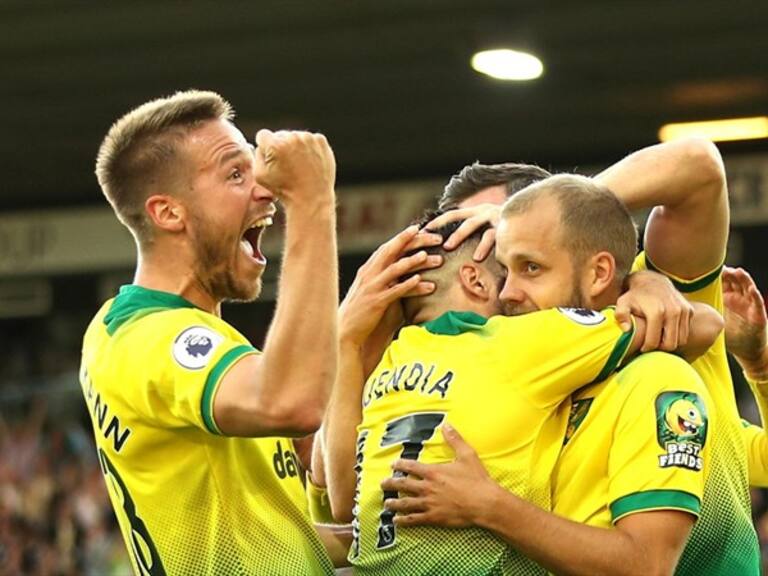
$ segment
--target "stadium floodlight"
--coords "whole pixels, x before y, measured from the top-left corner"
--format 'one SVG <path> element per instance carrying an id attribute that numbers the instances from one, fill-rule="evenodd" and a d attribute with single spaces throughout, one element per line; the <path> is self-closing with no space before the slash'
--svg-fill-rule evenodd
<path id="1" fill-rule="evenodd" d="M 471 65 L 474 70 L 497 79 L 519 81 L 536 79 L 542 75 L 544 68 L 541 60 L 534 55 L 509 49 L 495 49 L 477 52 L 472 56 Z"/>
<path id="2" fill-rule="evenodd" d="M 658 134 L 660 141 L 664 142 L 690 136 L 701 136 L 713 141 L 733 141 L 768 138 L 768 117 L 764 116 L 705 121 L 673 123 L 667 124 L 661 127 Z"/>

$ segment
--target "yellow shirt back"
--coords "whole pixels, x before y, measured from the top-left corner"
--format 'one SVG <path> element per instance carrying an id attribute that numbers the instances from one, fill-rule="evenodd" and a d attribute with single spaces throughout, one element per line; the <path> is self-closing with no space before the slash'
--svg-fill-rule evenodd
<path id="1" fill-rule="evenodd" d="M 380 482 L 392 474 L 391 463 L 400 456 L 430 463 L 452 461 L 454 456 L 437 428 L 448 420 L 479 453 L 488 473 L 505 488 L 547 509 L 550 504 L 550 475 L 560 449 L 568 413 L 557 408 L 574 390 L 596 379 L 602 379 L 619 365 L 633 335 L 621 332 L 610 309 L 602 313 L 561 308 L 508 318 L 497 316 L 487 320 L 471 312 L 450 312 L 422 326 L 404 327 L 366 383 L 363 396 L 363 419 L 358 428 L 357 483 L 353 545 L 349 556 L 358 574 L 517 574 L 540 574 L 544 571 L 487 531 L 476 529 L 447 529 L 428 527 L 395 528 L 392 514 L 383 510 L 383 499 L 396 495 L 382 493 Z"/>
<path id="2" fill-rule="evenodd" d="M 607 528 L 628 514 L 664 509 L 685 511 L 698 516 L 706 477 L 709 471 L 707 442 L 717 428 L 707 408 L 711 401 L 702 380 L 687 362 L 666 352 L 653 352 L 642 355 L 604 381 L 586 388 L 573 395 L 566 441 L 556 468 L 553 495 L 553 512 L 580 523 Z"/>
<path id="3" fill-rule="evenodd" d="M 198 309 L 178 296 L 134 286 L 124 286 L 117 297 L 104 305 L 89 325 L 84 340 L 80 381 L 94 427 L 97 449 L 108 489 L 136 574 L 268 574 L 292 576 L 299 574 L 333 574 L 331 563 L 308 517 L 307 504 L 290 438 L 238 438 L 221 436 L 212 414 L 213 399 L 218 385 L 231 366 L 245 355 L 258 353 L 243 336 L 221 319 Z"/>
<path id="4" fill-rule="evenodd" d="M 712 401 L 711 411 L 718 416 L 717 432 L 709 440 L 710 472 L 705 485 L 700 518 L 695 525 L 679 563 L 676 574 L 738 575 L 743 576 L 760 574 L 760 554 L 757 536 L 752 523 L 748 478 L 747 451 L 744 433 L 738 411 L 726 355 L 724 334 L 721 334 L 713 346 L 692 364 L 704 383 Z M 685 280 L 658 270 L 641 251 L 635 262 L 634 270 L 649 269 L 666 274 L 676 287 L 688 300 L 708 304 L 723 313 L 723 302 L 721 268 L 697 279 Z"/>

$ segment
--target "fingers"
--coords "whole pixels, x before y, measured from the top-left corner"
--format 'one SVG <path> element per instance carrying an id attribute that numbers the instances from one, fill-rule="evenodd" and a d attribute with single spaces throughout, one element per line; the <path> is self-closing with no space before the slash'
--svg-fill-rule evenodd
<path id="1" fill-rule="evenodd" d="M 629 299 L 622 296 L 618 299 L 614 314 L 616 319 L 619 324 L 622 331 L 625 332 L 629 331 L 632 327 L 631 310 L 629 303 Z"/>
<path id="2" fill-rule="evenodd" d="M 452 448 L 458 459 L 462 459 L 470 457 L 476 456 L 474 449 L 465 441 L 458 431 L 453 428 L 447 421 L 441 428 L 443 436 L 447 444 Z"/>
<path id="3" fill-rule="evenodd" d="M 663 321 L 661 339 L 659 345 L 659 349 L 666 351 L 674 351 L 678 346 L 680 314 L 673 310 L 667 310 Z"/>
<path id="4" fill-rule="evenodd" d="M 403 497 L 394 499 L 388 499 L 384 501 L 384 507 L 390 511 L 402 514 L 409 514 L 426 511 L 427 507 L 421 498 L 410 497 Z"/>
<path id="5" fill-rule="evenodd" d="M 396 515 L 393 520 L 396 526 L 418 526 L 429 525 L 431 522 L 429 515 L 425 513 L 411 513 L 413 514 L 401 515 Z"/>
<path id="6" fill-rule="evenodd" d="M 466 218 L 462 223 L 451 235 L 444 244 L 444 248 L 447 250 L 451 250 L 457 247 L 477 230 L 488 223 L 488 219 L 483 216 Z"/>
<path id="7" fill-rule="evenodd" d="M 693 318 L 693 307 L 689 305 L 683 307 L 678 326 L 678 347 L 683 346 L 688 343 L 690 328 Z"/>
<path id="8" fill-rule="evenodd" d="M 645 352 L 658 349 L 661 342 L 662 336 L 664 313 L 664 309 L 659 306 L 659 309 L 654 313 L 646 314 L 646 332 L 644 341 L 641 348 L 642 352 Z"/>
<path id="9" fill-rule="evenodd" d="M 411 239 L 407 245 L 403 247 L 402 252 L 408 252 L 422 248 L 438 246 L 441 245 L 443 241 L 443 237 L 439 234 L 428 232 L 422 229 Z"/>
<path id="10" fill-rule="evenodd" d="M 466 208 L 450 210 L 430 221 L 425 227 L 428 230 L 435 230 L 453 222 L 459 221 L 475 215 L 479 212 L 475 206 L 470 208 Z"/>
<path id="11" fill-rule="evenodd" d="M 389 491 L 401 493 L 407 493 L 414 496 L 418 496 L 422 495 L 424 488 L 424 481 L 412 476 L 402 476 L 400 477 L 391 477 L 387 478 L 381 482 L 381 486 L 384 491 Z"/>
<path id="12" fill-rule="evenodd" d="M 422 281 L 420 275 L 416 274 L 388 288 L 382 295 L 382 299 L 387 306 L 393 302 L 401 298 L 423 296 L 432 293 L 436 288 L 434 283 Z"/>
<path id="13" fill-rule="evenodd" d="M 496 228 L 492 228 L 485 231 L 473 255 L 473 259 L 477 262 L 482 262 L 490 255 L 494 248 L 495 244 L 496 232 Z"/>
<path id="14" fill-rule="evenodd" d="M 430 465 L 426 465 L 413 460 L 400 458 L 393 463 L 392 467 L 395 472 L 402 472 L 409 475 L 414 475 L 420 478 L 428 478 L 431 476 L 430 471 Z"/>

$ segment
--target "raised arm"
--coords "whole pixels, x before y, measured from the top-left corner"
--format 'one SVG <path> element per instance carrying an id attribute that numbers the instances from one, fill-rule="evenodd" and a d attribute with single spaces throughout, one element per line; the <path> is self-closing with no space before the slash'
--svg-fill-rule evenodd
<path id="1" fill-rule="evenodd" d="M 596 176 L 596 180 L 610 189 L 632 210 L 654 207 L 647 224 L 645 236 L 645 248 L 650 261 L 660 269 L 684 279 L 693 279 L 712 271 L 723 263 L 729 227 L 729 215 L 726 182 L 722 159 L 715 145 L 704 139 L 690 138 L 652 146 L 635 152 Z"/>
<path id="2" fill-rule="evenodd" d="M 428 256 L 424 250 L 402 259 L 403 249 L 408 246 L 417 248 L 441 243 L 442 239 L 439 235 L 419 234 L 417 226 L 412 226 L 381 246 L 358 271 L 355 279 L 339 309 L 340 369 L 322 428 L 326 482 L 334 518 L 341 523 L 351 521 L 356 477 L 355 470 L 357 427 L 361 419 L 363 384 L 374 360 L 380 358 L 387 343 L 402 321 L 399 299 L 407 294 L 421 295 L 430 293 L 434 288 L 433 283 L 421 282 L 418 273 L 401 282 L 402 276 L 414 270 L 438 266 L 442 261 L 441 256 Z"/>
<path id="3" fill-rule="evenodd" d="M 265 343 L 263 354 L 247 356 L 235 364 L 223 378 L 214 400 L 214 417 L 219 428 L 226 434 L 242 436 L 305 435 L 319 429 L 336 374 L 338 351 L 337 326 L 338 278 L 335 221 L 335 161 L 333 153 L 324 136 L 302 132 L 277 132 L 261 131 L 257 134 L 256 179 L 279 198 L 285 209 L 286 222 L 283 259 L 276 310 Z"/>

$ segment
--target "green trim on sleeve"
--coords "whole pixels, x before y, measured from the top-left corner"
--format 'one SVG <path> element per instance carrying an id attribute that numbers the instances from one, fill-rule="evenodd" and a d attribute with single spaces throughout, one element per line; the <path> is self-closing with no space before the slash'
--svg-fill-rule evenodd
<path id="1" fill-rule="evenodd" d="M 688 512 L 698 517 L 701 509 L 701 502 L 698 497 L 690 493 L 678 490 L 651 490 L 647 491 L 631 493 L 616 500 L 610 504 L 610 509 L 613 523 L 630 514 L 654 510 L 678 510 Z"/>
<path id="2" fill-rule="evenodd" d="M 604 380 L 618 368 L 625 356 L 634 337 L 635 331 L 634 321 L 632 327 L 629 331 L 623 333 L 618 339 L 604 366 L 596 378 L 590 384 Z"/>
<path id="3" fill-rule="evenodd" d="M 204 423 L 209 432 L 213 434 L 221 435 L 222 433 L 216 424 L 213 414 L 213 400 L 220 381 L 232 365 L 238 360 L 246 355 L 259 352 L 250 345 L 238 345 L 227 352 L 221 357 L 208 374 L 204 388 L 201 403 L 201 412 Z"/>
<path id="4" fill-rule="evenodd" d="M 722 264 L 713 271 L 693 280 L 684 280 L 676 277 L 662 270 L 655 266 L 645 253 L 644 258 L 647 269 L 661 274 L 669 278 L 677 290 L 682 293 L 691 293 L 702 289 L 714 282 L 720 275 L 724 264 Z"/>

